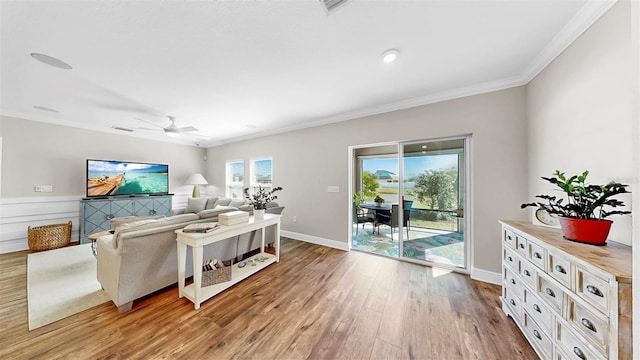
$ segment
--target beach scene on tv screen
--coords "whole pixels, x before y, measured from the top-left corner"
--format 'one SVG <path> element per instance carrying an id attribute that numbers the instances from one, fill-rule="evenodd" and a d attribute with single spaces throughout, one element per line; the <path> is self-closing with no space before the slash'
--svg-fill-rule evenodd
<path id="1" fill-rule="evenodd" d="M 107 196 L 162 193 L 168 193 L 168 165 L 136 163 L 132 163 L 113 161 L 93 161 L 89 160 L 87 164 L 87 196 Z"/>

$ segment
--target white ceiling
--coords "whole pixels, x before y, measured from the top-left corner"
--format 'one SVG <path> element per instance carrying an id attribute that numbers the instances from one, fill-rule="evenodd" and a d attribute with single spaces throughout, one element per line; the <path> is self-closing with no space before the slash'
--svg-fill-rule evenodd
<path id="1" fill-rule="evenodd" d="M 613 1 L 566 0 L 562 1 L 482 1 L 370 1 L 352 0 L 328 16 L 318 0 L 272 1 L 2 1 L 0 5 L 1 27 L 1 85 L 0 110 L 3 115 L 159 140 L 207 146 L 333 122 L 525 84 L 611 6 Z M 175 116 L 178 127 L 193 126 L 201 131 L 174 139 L 165 135 L 160 128 L 171 124 L 166 116 Z M 73 66 L 72 70 L 60 70 L 32 59 L 31 52 L 53 56 Z M 382 64 L 380 55 L 391 47 L 400 50 L 400 58 L 392 64 Z M 135 129 L 133 133 L 114 130 L 113 126 Z M 34 106 L 57 109 L 58 113 L 38 110 Z"/>

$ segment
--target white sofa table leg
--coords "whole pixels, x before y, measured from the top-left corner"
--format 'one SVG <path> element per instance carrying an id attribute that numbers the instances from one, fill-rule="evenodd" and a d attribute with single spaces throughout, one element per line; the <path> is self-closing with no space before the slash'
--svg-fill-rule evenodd
<path id="1" fill-rule="evenodd" d="M 178 273 L 179 296 L 181 299 L 184 295 L 183 293 L 185 288 L 186 258 L 186 253 L 187 245 L 182 243 L 177 243 Z"/>

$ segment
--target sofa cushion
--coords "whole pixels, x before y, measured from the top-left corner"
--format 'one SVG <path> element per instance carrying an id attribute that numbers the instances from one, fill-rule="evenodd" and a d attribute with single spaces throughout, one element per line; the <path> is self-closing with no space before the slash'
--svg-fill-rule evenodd
<path id="1" fill-rule="evenodd" d="M 211 209 L 206 209 L 201 211 L 197 213 L 200 219 L 205 219 L 210 218 L 217 217 L 219 214 L 238 210 L 234 207 L 228 206 L 216 206 L 215 208 Z"/>
<path id="2" fill-rule="evenodd" d="M 149 219 L 157 219 L 165 217 L 162 215 L 157 215 L 155 216 L 132 216 L 118 217 L 110 220 L 110 225 L 111 229 L 115 229 L 122 224 L 127 223 L 135 222 L 137 221 Z"/>
<path id="3" fill-rule="evenodd" d="M 207 197 L 207 202 L 205 208 L 206 209 L 213 209 L 216 205 L 216 203 L 219 198 L 220 197 L 209 197 L 208 199 Z"/>
<path id="4" fill-rule="evenodd" d="M 244 199 L 232 199 L 229 205 L 230 206 L 237 208 L 238 208 L 241 206 L 245 205 L 247 201 Z"/>
<path id="5" fill-rule="evenodd" d="M 207 198 L 188 198 L 187 206 L 185 210 L 185 214 L 188 213 L 197 213 L 205 209 L 207 202 Z"/>

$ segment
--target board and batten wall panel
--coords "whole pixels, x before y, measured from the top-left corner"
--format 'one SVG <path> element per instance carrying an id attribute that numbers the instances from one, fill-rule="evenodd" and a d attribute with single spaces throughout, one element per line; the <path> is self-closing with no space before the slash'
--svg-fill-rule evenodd
<path id="1" fill-rule="evenodd" d="M 79 230 L 80 199 L 85 196 L 86 158 L 161 163 L 169 164 L 170 180 L 170 192 L 174 193 L 174 208 L 184 207 L 187 197 L 191 194 L 192 186 L 182 184 L 191 173 L 205 172 L 204 149 L 193 146 L 180 145 L 121 135 L 100 132 L 9 117 L 0 116 L 0 133 L 3 138 L 0 203 L 0 253 L 27 249 L 27 226 L 34 226 L 73 221 L 73 238 L 77 242 Z M 43 193 L 34 191 L 35 185 L 53 185 L 53 192 Z M 203 194 L 208 190 L 203 186 Z"/>
<path id="2" fill-rule="evenodd" d="M 519 205 L 527 197 L 527 158 L 525 109 L 525 87 L 509 89 L 386 113 L 209 148 L 207 156 L 207 179 L 223 193 L 225 177 L 225 160 L 247 160 L 269 156 L 273 157 L 274 185 L 283 187 L 284 191 L 278 193 L 280 203 L 286 207 L 283 213 L 283 229 L 304 239 L 348 249 L 349 213 L 352 201 L 348 198 L 349 146 L 409 140 L 430 139 L 472 134 L 473 194 L 473 211 L 468 213 L 473 217 L 473 267 L 486 272 L 499 273 L 501 261 L 500 251 L 501 245 L 499 219 L 525 220 L 528 212 L 520 210 Z M 339 192 L 327 192 L 327 186 L 339 186 Z"/>
<path id="3" fill-rule="evenodd" d="M 529 154 L 528 162 L 529 186 L 529 201 L 537 194 L 550 194 L 554 188 L 539 177 L 552 175 L 556 169 L 572 175 L 589 169 L 589 182 L 595 184 L 616 181 L 628 184 L 633 184 L 632 143 L 640 140 L 632 130 L 633 106 L 633 81 L 632 59 L 630 2 L 619 1 L 534 79 L 527 87 L 527 107 Z M 614 223 L 608 239 L 631 245 L 632 224 L 630 216 L 613 216 Z M 627 204 L 624 210 L 632 210 L 631 194 L 626 194 L 618 197 Z M 632 187 L 631 191 L 640 191 Z"/>

